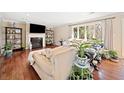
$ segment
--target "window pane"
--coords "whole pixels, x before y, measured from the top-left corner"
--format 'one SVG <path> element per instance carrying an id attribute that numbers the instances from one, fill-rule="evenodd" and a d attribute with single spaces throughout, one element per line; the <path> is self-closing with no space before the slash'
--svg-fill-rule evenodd
<path id="1" fill-rule="evenodd" d="M 96 38 L 101 40 L 102 38 L 102 26 L 100 24 L 96 24 L 95 35 Z"/>
<path id="2" fill-rule="evenodd" d="M 88 25 L 90 26 L 86 26 L 87 40 L 88 38 L 88 40 L 93 38 L 93 32 L 94 26 L 92 25 Z"/>
<path id="3" fill-rule="evenodd" d="M 76 26 L 74 29 L 73 27 L 74 37 L 75 38 L 77 38 L 77 33 L 78 35 L 77 31 L 78 31 Z"/>
<path id="4" fill-rule="evenodd" d="M 80 28 L 79 26 L 79 37 L 80 39 L 84 39 L 85 37 L 85 26 L 81 26 Z"/>

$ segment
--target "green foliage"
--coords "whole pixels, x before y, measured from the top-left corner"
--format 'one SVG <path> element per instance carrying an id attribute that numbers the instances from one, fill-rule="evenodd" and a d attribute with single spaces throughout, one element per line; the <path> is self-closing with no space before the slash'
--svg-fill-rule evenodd
<path id="1" fill-rule="evenodd" d="M 118 55 L 116 51 L 112 50 L 106 50 L 102 52 L 102 58 L 107 59 L 117 59 L 118 57 Z"/>
<path id="2" fill-rule="evenodd" d="M 89 43 L 81 43 L 75 42 L 75 44 L 74 42 L 72 46 L 77 48 L 77 52 L 79 57 L 84 58 L 85 57 L 84 52 L 85 54 L 85 49 L 88 48 L 92 47 L 91 46 L 91 44 Z"/>
<path id="3" fill-rule="evenodd" d="M 106 50 L 101 53 L 103 59 L 110 59 L 110 58 L 108 50 Z"/>
<path id="4" fill-rule="evenodd" d="M 7 50 L 11 50 L 12 48 L 12 44 L 10 43 L 6 43 L 4 49 Z"/>
<path id="5" fill-rule="evenodd" d="M 88 68 L 83 68 L 83 69 L 78 67 L 74 65 L 72 68 L 71 75 L 70 73 L 69 79 L 74 80 L 87 80 L 85 79 L 90 80 L 92 79 L 92 75 Z"/>
<path id="6" fill-rule="evenodd" d="M 113 50 L 109 50 L 109 54 L 110 58 L 117 59 L 118 57 L 118 56 L 117 52 Z"/>
<path id="7" fill-rule="evenodd" d="M 99 45 L 103 44 L 103 41 L 95 38 L 91 38 L 93 39 L 89 42 L 92 43 L 94 45 Z"/>

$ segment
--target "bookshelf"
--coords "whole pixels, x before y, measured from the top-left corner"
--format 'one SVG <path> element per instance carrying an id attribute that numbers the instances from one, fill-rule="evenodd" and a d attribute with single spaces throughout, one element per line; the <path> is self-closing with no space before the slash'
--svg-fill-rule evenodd
<path id="1" fill-rule="evenodd" d="M 5 27 L 5 31 L 7 31 L 5 33 L 6 43 L 11 43 L 13 48 L 13 50 L 17 50 L 22 48 L 22 28 L 9 27 Z"/>
<path id="2" fill-rule="evenodd" d="M 46 30 L 45 35 L 46 33 L 46 45 L 53 45 L 54 41 L 54 31 L 52 30 Z"/>

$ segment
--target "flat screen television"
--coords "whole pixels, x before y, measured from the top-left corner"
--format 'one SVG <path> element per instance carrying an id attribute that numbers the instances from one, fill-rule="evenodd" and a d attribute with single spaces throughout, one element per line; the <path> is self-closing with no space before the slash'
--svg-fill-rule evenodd
<path id="1" fill-rule="evenodd" d="M 46 27 L 43 25 L 31 24 L 30 25 L 30 33 L 45 33 L 45 31 Z"/>

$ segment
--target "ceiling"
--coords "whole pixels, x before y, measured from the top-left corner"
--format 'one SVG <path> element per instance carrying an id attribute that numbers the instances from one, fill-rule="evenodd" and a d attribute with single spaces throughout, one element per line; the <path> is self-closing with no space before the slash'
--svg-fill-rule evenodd
<path id="1" fill-rule="evenodd" d="M 104 16 L 111 15 L 115 13 L 113 12 L 2 12 L 1 11 L 0 16 L 4 18 L 3 19 L 7 20 L 11 20 L 23 22 L 27 22 L 32 23 L 45 25 L 50 27 L 61 26 L 59 25 L 69 24 L 73 23 L 80 22 L 91 19 Z"/>

